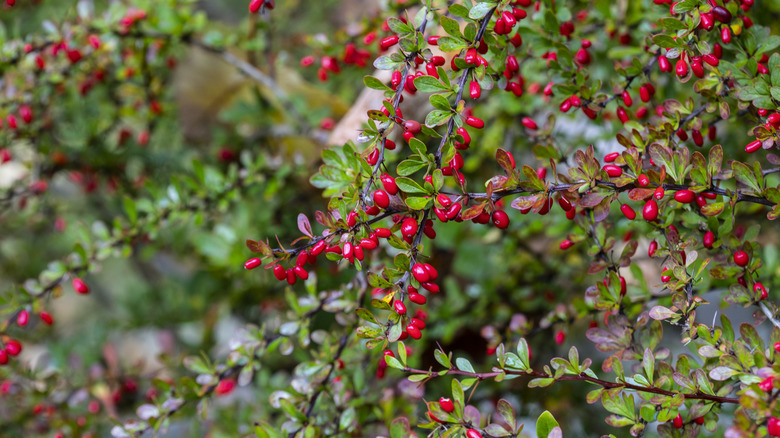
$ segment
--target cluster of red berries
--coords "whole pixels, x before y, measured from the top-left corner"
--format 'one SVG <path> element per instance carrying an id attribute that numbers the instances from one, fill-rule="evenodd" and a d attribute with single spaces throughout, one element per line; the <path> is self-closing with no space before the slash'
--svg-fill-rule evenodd
<path id="1" fill-rule="evenodd" d="M 11 357 L 15 357 L 19 355 L 22 350 L 22 346 L 20 342 L 14 339 L 8 339 L 0 343 L 4 347 L 0 351 L 0 365 L 4 365 L 8 363 Z"/>

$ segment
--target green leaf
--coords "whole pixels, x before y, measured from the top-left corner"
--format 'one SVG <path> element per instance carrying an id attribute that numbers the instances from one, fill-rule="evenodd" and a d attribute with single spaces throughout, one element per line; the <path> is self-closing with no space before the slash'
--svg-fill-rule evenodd
<path id="1" fill-rule="evenodd" d="M 423 168 L 427 167 L 429 164 L 419 161 L 410 159 L 400 162 L 397 168 L 397 174 L 401 176 L 407 176 L 413 174 Z"/>
<path id="2" fill-rule="evenodd" d="M 373 64 L 375 68 L 382 70 L 396 70 L 400 63 L 392 60 L 390 56 L 381 56 L 376 59 Z"/>
<path id="3" fill-rule="evenodd" d="M 405 193 L 416 194 L 429 194 L 429 192 L 422 187 L 415 181 L 409 178 L 405 177 L 399 177 L 395 179 L 398 187 L 401 191 Z"/>
<path id="4" fill-rule="evenodd" d="M 413 32 L 413 28 L 399 19 L 395 17 L 390 17 L 387 21 L 388 26 L 393 33 L 400 34 L 409 33 Z"/>
<path id="5" fill-rule="evenodd" d="M 430 104 L 435 108 L 444 111 L 452 111 L 450 104 L 446 97 L 440 94 L 434 94 L 429 97 Z"/>
<path id="6" fill-rule="evenodd" d="M 732 170 L 737 181 L 751 189 L 755 193 L 760 193 L 761 189 L 759 186 L 755 176 L 752 169 L 747 165 L 743 163 L 736 161 L 732 161 Z"/>
<path id="7" fill-rule="evenodd" d="M 399 341 L 398 344 L 397 348 L 398 352 L 398 358 L 401 363 L 405 366 L 407 362 L 407 351 L 405 346 L 403 342 Z"/>
<path id="8" fill-rule="evenodd" d="M 482 2 L 476 4 L 469 12 L 469 18 L 476 20 L 482 19 L 491 9 L 495 7 L 495 4 L 487 2 Z"/>
<path id="9" fill-rule="evenodd" d="M 442 125 L 447 122 L 453 115 L 451 111 L 447 110 L 446 111 L 440 110 L 433 110 L 426 116 L 425 123 L 426 127 L 433 128 Z"/>
<path id="10" fill-rule="evenodd" d="M 437 47 L 444 52 L 458 52 L 468 47 L 468 43 L 464 40 L 459 38 L 449 37 L 442 37 L 438 40 Z"/>
<path id="11" fill-rule="evenodd" d="M 441 81 L 432 76 L 425 75 L 425 76 L 416 77 L 414 80 L 414 84 L 417 89 L 422 92 L 427 93 L 440 92 L 449 90 Z"/>
<path id="12" fill-rule="evenodd" d="M 382 91 L 392 91 L 392 89 L 388 86 L 378 79 L 370 75 L 366 75 L 363 79 L 364 84 L 369 88 Z"/>
<path id="13" fill-rule="evenodd" d="M 440 19 L 440 24 L 447 34 L 457 38 L 462 38 L 462 34 L 460 30 L 460 26 L 457 20 L 451 18 L 443 15 Z"/>
<path id="14" fill-rule="evenodd" d="M 542 438 L 547 438 L 549 434 L 554 428 L 559 427 L 559 425 L 552 414 L 548 411 L 544 411 L 539 417 L 537 421 L 536 428 L 537 437 Z"/>
<path id="15" fill-rule="evenodd" d="M 414 210 L 421 210 L 426 209 L 432 198 L 428 197 L 410 197 L 405 200 L 406 205 L 410 208 Z"/>
<path id="16" fill-rule="evenodd" d="M 681 47 L 682 43 L 678 42 L 671 37 L 665 34 L 654 35 L 653 40 L 654 44 L 655 44 L 662 48 L 674 48 Z"/>

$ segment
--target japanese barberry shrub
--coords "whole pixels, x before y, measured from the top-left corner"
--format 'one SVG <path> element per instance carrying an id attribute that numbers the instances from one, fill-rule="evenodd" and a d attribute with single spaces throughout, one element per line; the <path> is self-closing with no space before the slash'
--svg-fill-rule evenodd
<path id="1" fill-rule="evenodd" d="M 754 0 L 519 0 L 249 1 L 138 0 L 58 2 L 5 0 L 0 31 L 0 224 L 0 430 L 9 436 L 166 436 L 357 437 L 683 436 L 780 437 L 780 316 L 778 308 L 780 185 L 780 43 L 777 2 Z"/>

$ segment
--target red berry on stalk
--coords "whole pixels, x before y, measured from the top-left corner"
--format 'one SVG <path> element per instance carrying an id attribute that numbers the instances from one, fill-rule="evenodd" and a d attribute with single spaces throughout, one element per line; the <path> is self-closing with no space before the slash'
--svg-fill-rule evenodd
<path id="1" fill-rule="evenodd" d="M 386 173 L 383 173 L 380 177 L 380 179 L 386 192 L 391 195 L 394 195 L 398 193 L 398 187 L 396 183 L 394 178 Z"/>
<path id="2" fill-rule="evenodd" d="M 754 285 L 754 292 L 760 294 L 760 299 L 762 300 L 766 300 L 764 299 L 768 298 L 768 293 L 762 283 L 758 282 L 757 281 Z"/>
<path id="3" fill-rule="evenodd" d="M 307 271 L 301 266 L 294 266 L 292 270 L 295 275 L 302 280 L 307 280 L 309 275 Z"/>
<path id="4" fill-rule="evenodd" d="M 5 343 L 5 351 L 11 356 L 16 356 L 20 354 L 22 350 L 22 345 L 16 340 L 11 339 Z"/>
<path id="5" fill-rule="evenodd" d="M 418 227 L 417 221 L 413 218 L 407 218 L 402 222 L 401 229 L 402 235 L 407 236 L 412 236 L 416 234 Z"/>
<path id="6" fill-rule="evenodd" d="M 73 279 L 72 284 L 73 287 L 76 292 L 82 294 L 88 294 L 90 290 L 88 286 L 78 277 Z"/>
<path id="7" fill-rule="evenodd" d="M 420 123 L 414 120 L 406 120 L 403 124 L 404 130 L 409 133 L 413 135 L 415 135 L 421 132 L 421 127 Z"/>
<path id="8" fill-rule="evenodd" d="M 632 106 L 633 102 L 633 101 L 630 94 L 626 89 L 622 94 L 622 99 L 625 106 L 628 107 Z"/>
<path id="9" fill-rule="evenodd" d="M 257 13 L 260 9 L 264 2 L 264 0 L 251 0 L 249 4 L 249 9 L 250 13 Z"/>
<path id="10" fill-rule="evenodd" d="M 678 412 L 678 414 L 673 420 L 673 424 L 675 428 L 679 429 L 683 427 L 683 420 L 680 414 Z"/>
<path id="11" fill-rule="evenodd" d="M 609 176 L 610 177 L 618 177 L 622 176 L 623 172 L 622 168 L 618 166 L 614 165 L 604 165 L 603 169 Z"/>
<path id="12" fill-rule="evenodd" d="M 740 250 L 736 252 L 735 252 L 733 256 L 734 263 L 738 265 L 738 266 L 743 267 L 747 266 L 749 262 L 749 257 L 747 253 L 744 251 Z"/>
<path id="13" fill-rule="evenodd" d="M 420 305 L 424 305 L 427 301 L 426 297 L 418 293 L 414 292 L 410 292 L 408 296 L 410 301 L 416 304 Z"/>
<path id="14" fill-rule="evenodd" d="M 380 42 L 380 46 L 381 50 L 386 50 L 399 42 L 399 38 L 397 35 L 393 35 L 383 38 Z"/>
<path id="15" fill-rule="evenodd" d="M 479 82 L 475 81 L 471 81 L 469 89 L 469 91 L 471 99 L 478 99 L 481 95 L 481 88 Z"/>
<path id="16" fill-rule="evenodd" d="M 721 6 L 714 6 L 711 11 L 715 19 L 720 22 L 725 24 L 729 24 L 732 20 L 732 14 L 725 8 Z"/>
<path id="17" fill-rule="evenodd" d="M 689 203 L 693 202 L 695 198 L 695 194 L 693 191 L 685 189 L 686 190 L 680 190 L 675 193 L 674 197 L 677 202 L 684 203 Z"/>
<path id="18" fill-rule="evenodd" d="M 655 189 L 653 196 L 656 200 L 660 200 L 664 197 L 665 193 L 664 187 L 660 186 Z"/>
<path id="19" fill-rule="evenodd" d="M 729 28 L 730 27 L 724 26 L 721 31 L 721 41 L 725 44 L 729 44 L 731 41 L 731 32 Z"/>
<path id="20" fill-rule="evenodd" d="M 538 129 L 536 122 L 532 119 L 528 117 L 523 117 L 521 121 L 521 122 L 526 128 L 534 130 Z"/>
<path id="21" fill-rule="evenodd" d="M 46 324 L 48 325 L 52 325 L 54 321 L 53 322 L 53 317 L 47 312 L 41 312 L 39 316 L 42 321 Z"/>
<path id="22" fill-rule="evenodd" d="M 688 71 L 688 65 L 686 61 L 681 57 L 680 57 L 676 63 L 675 67 L 675 71 L 678 77 L 682 78 L 683 77 L 687 75 Z"/>
<path id="23" fill-rule="evenodd" d="M 22 327 L 26 326 L 29 320 L 29 312 L 26 310 L 21 310 L 17 316 L 17 320 L 16 321 L 19 326 Z"/>
<path id="24" fill-rule="evenodd" d="M 477 129 L 482 129 L 484 126 L 484 121 L 476 117 L 472 116 L 467 116 L 465 122 L 466 124 Z"/>
<path id="25" fill-rule="evenodd" d="M 275 264 L 273 268 L 273 272 L 275 277 L 280 281 L 284 281 L 287 277 L 286 271 L 284 267 L 279 264 Z"/>
<path id="26" fill-rule="evenodd" d="M 706 248 L 710 249 L 713 247 L 715 240 L 715 236 L 713 232 L 712 231 L 708 231 L 704 234 L 703 239 L 703 244 Z"/>
<path id="27" fill-rule="evenodd" d="M 467 438 L 482 438 L 482 434 L 480 432 L 475 429 L 472 428 L 467 430 L 466 435 Z"/>
<path id="28" fill-rule="evenodd" d="M 389 206 L 390 202 L 389 195 L 383 190 L 376 190 L 373 195 L 373 199 L 375 204 L 380 208 L 385 209 Z"/>
<path id="29" fill-rule="evenodd" d="M 622 204 L 620 208 L 621 211 L 627 219 L 631 220 L 635 220 L 636 214 L 632 207 L 626 204 Z"/>
<path id="30" fill-rule="evenodd" d="M 492 215 L 492 221 L 495 226 L 500 229 L 505 229 L 509 226 L 510 222 L 509 218 L 506 212 L 502 210 L 495 210 Z"/>
<path id="31" fill-rule="evenodd" d="M 616 152 L 615 152 L 605 155 L 604 160 L 605 162 L 610 163 L 614 162 L 619 156 L 620 158 L 620 153 Z"/>
<path id="32" fill-rule="evenodd" d="M 748 153 L 753 153 L 761 148 L 762 144 L 761 140 L 756 140 L 751 142 L 745 147 L 745 151 Z"/>
<path id="33" fill-rule="evenodd" d="M 419 329 L 416 327 L 412 325 L 408 325 L 406 328 L 406 333 L 411 337 L 416 340 L 420 339 L 422 335 Z"/>
<path id="34" fill-rule="evenodd" d="M 653 199 L 650 199 L 645 205 L 643 209 L 643 217 L 646 221 L 650 222 L 655 221 L 658 217 L 658 212 L 659 214 L 657 202 Z"/>
<path id="35" fill-rule="evenodd" d="M 247 261 L 246 261 L 244 265 L 245 269 L 249 270 L 254 269 L 258 267 L 262 264 L 262 260 L 259 258 L 253 258 Z"/>
<path id="36" fill-rule="evenodd" d="M 404 305 L 403 301 L 399 300 L 395 300 L 393 304 L 394 311 L 398 314 L 401 315 L 405 315 L 407 312 L 406 306 Z"/>
<path id="37" fill-rule="evenodd" d="M 620 287 L 620 295 L 622 296 L 626 294 L 627 290 L 627 284 L 625 278 L 622 276 L 619 277 Z"/>
<path id="38" fill-rule="evenodd" d="M 637 179 L 637 182 L 640 187 L 647 187 L 649 184 L 649 178 L 644 174 L 640 174 Z"/>
<path id="39" fill-rule="evenodd" d="M 454 404 L 450 398 L 445 398 L 443 397 L 439 399 L 439 403 L 441 407 L 445 412 L 450 413 L 454 411 Z"/>
<path id="40" fill-rule="evenodd" d="M 659 68 L 662 72 L 667 72 L 671 71 L 671 66 L 670 62 L 666 56 L 662 55 L 661 55 L 658 60 Z"/>
<path id="41" fill-rule="evenodd" d="M 430 280 L 430 276 L 429 271 L 425 268 L 423 264 L 418 262 L 412 266 L 412 274 L 415 279 L 420 283 L 425 283 Z"/>

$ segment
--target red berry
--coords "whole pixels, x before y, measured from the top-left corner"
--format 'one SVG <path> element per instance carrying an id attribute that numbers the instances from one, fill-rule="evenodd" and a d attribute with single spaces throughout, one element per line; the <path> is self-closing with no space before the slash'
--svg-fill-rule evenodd
<path id="1" fill-rule="evenodd" d="M 605 155 L 604 160 L 605 162 L 610 163 L 614 162 L 619 156 L 620 158 L 620 153 L 616 152 L 615 152 Z"/>
<path id="2" fill-rule="evenodd" d="M 469 90 L 471 99 L 478 99 L 481 95 L 481 89 L 480 84 L 476 81 L 471 81 Z"/>
<path id="3" fill-rule="evenodd" d="M 418 293 L 412 292 L 410 292 L 408 296 L 410 301 L 416 304 L 420 305 L 424 305 L 427 301 L 426 297 Z"/>
<path id="4" fill-rule="evenodd" d="M 472 116 L 467 116 L 465 122 L 466 124 L 477 129 L 482 129 L 484 126 L 484 121 L 476 117 Z"/>
<path id="5" fill-rule="evenodd" d="M 780 353 L 780 342 L 778 342 L 774 344 L 773 349 L 774 347 L 775 352 Z"/>
<path id="6" fill-rule="evenodd" d="M 704 424 L 704 417 L 698 417 L 693 421 L 697 424 L 700 425 Z"/>
<path id="7" fill-rule="evenodd" d="M 721 6 L 714 6 L 711 11 L 715 19 L 720 22 L 725 24 L 729 24 L 732 20 L 732 14 L 725 8 Z"/>
<path id="8" fill-rule="evenodd" d="M 573 246 L 574 244 L 573 242 L 567 239 L 561 242 L 560 245 L 559 244 L 561 250 L 565 250 Z"/>
<path id="9" fill-rule="evenodd" d="M 565 333 L 562 331 L 558 331 L 555 335 L 555 340 L 556 344 L 560 345 L 564 342 L 565 338 Z"/>
<path id="10" fill-rule="evenodd" d="M 41 312 L 39 316 L 42 321 L 46 324 L 48 325 L 52 325 L 53 323 L 53 319 L 51 315 L 47 312 Z"/>
<path id="11" fill-rule="evenodd" d="M 416 234 L 418 229 L 418 225 L 415 219 L 410 217 L 405 219 L 402 223 L 401 227 L 401 231 L 403 236 L 412 236 Z"/>
<path id="12" fill-rule="evenodd" d="M 415 263 L 412 267 L 412 274 L 415 279 L 420 283 L 427 283 L 430 279 L 430 275 L 428 271 L 422 263 Z"/>
<path id="13" fill-rule="evenodd" d="M 703 239 L 703 244 L 706 248 L 710 249 L 713 247 L 715 240 L 715 236 L 713 232 L 712 231 L 708 231 L 704 234 Z"/>
<path id="14" fill-rule="evenodd" d="M 538 129 L 536 122 L 532 119 L 528 117 L 523 117 L 521 121 L 521 122 L 526 128 L 534 130 Z"/>
<path id="15" fill-rule="evenodd" d="M 29 312 L 26 310 L 21 310 L 17 316 L 17 324 L 22 327 L 27 325 L 29 318 Z"/>
<path id="16" fill-rule="evenodd" d="M 683 427 L 683 420 L 680 414 L 678 412 L 678 415 L 673 419 L 673 423 L 674 427 L 679 429 Z"/>
<path id="17" fill-rule="evenodd" d="M 394 311 L 398 314 L 401 315 L 405 315 L 407 312 L 406 306 L 404 305 L 403 301 L 399 300 L 395 300 L 393 304 Z"/>
<path id="18" fill-rule="evenodd" d="M 245 269 L 249 270 L 254 269 L 258 267 L 262 264 L 262 260 L 259 258 L 253 258 L 247 261 L 246 261 L 244 265 Z"/>
<path id="19" fill-rule="evenodd" d="M 684 203 L 690 203 L 694 201 L 695 197 L 695 193 L 693 191 L 685 189 L 687 190 L 680 190 L 675 193 L 674 197 L 677 202 Z"/>
<path id="20" fill-rule="evenodd" d="M 505 229 L 509 226 L 510 222 L 509 218 L 506 212 L 502 210 L 497 210 L 493 212 L 492 217 L 493 224 L 500 229 Z"/>
<path id="21" fill-rule="evenodd" d="M 618 166 L 614 165 L 605 165 L 602 169 L 607 173 L 609 177 L 618 177 L 622 176 L 623 172 L 622 168 Z"/>
<path id="22" fill-rule="evenodd" d="M 421 132 L 421 127 L 420 123 L 414 120 L 406 120 L 403 124 L 404 129 L 406 133 L 411 133 L 409 134 L 415 135 Z"/>
<path id="23" fill-rule="evenodd" d="M 768 298 L 768 293 L 762 283 L 758 282 L 757 281 L 754 285 L 754 292 L 760 294 L 760 299 L 762 300 L 766 300 L 764 299 Z"/>
<path id="24" fill-rule="evenodd" d="M 632 207 L 626 204 L 622 204 L 620 208 L 621 211 L 627 219 L 631 220 L 635 220 L 636 214 Z"/>
<path id="25" fill-rule="evenodd" d="M 24 122 L 27 124 L 31 123 L 33 119 L 32 111 L 30 107 L 26 105 L 24 105 L 19 108 L 19 113 Z"/>
<path id="26" fill-rule="evenodd" d="M 768 393 L 772 391 L 773 389 L 773 385 L 774 377 L 770 376 L 761 381 L 758 385 L 760 389 L 764 392 Z"/>
<path id="27" fill-rule="evenodd" d="M 308 279 L 308 272 L 301 266 L 294 266 L 292 270 L 296 276 L 302 280 L 304 280 Z"/>
<path id="28" fill-rule="evenodd" d="M 264 0 L 251 0 L 249 4 L 249 9 L 250 13 L 257 13 L 260 9 L 264 2 Z"/>
<path id="29" fill-rule="evenodd" d="M 649 178 L 644 174 L 640 174 L 637 179 L 638 185 L 641 187 L 645 187 L 649 185 Z"/>
<path id="30" fill-rule="evenodd" d="M 660 200 L 664 197 L 665 193 L 665 191 L 663 187 L 660 186 L 655 189 L 653 196 L 656 200 Z"/>
<path id="31" fill-rule="evenodd" d="M 383 209 L 388 208 L 390 203 L 389 195 L 383 190 L 376 190 L 373 195 L 374 204 Z"/>
<path id="32" fill-rule="evenodd" d="M 386 192 L 391 195 L 395 195 L 398 191 L 398 187 L 393 177 L 386 173 L 383 173 L 380 177 L 380 179 Z"/>
<path id="33" fill-rule="evenodd" d="M 687 75 L 688 71 L 688 65 L 685 60 L 681 57 L 680 58 L 676 63 L 675 67 L 675 71 L 678 77 L 682 78 L 683 77 Z"/>
<path id="34" fill-rule="evenodd" d="M 654 221 L 657 219 L 659 211 L 658 210 L 658 206 L 655 200 L 651 199 L 645 205 L 643 209 L 643 218 L 649 222 Z"/>
<path id="35" fill-rule="evenodd" d="M 625 106 L 628 107 L 632 106 L 633 102 L 633 101 L 630 94 L 626 89 L 622 94 L 622 99 Z"/>
<path id="36" fill-rule="evenodd" d="M 762 144 L 761 140 L 756 140 L 751 142 L 745 147 L 745 151 L 748 153 L 753 153 L 761 148 Z"/>
<path id="37" fill-rule="evenodd" d="M 655 241 L 651 241 L 648 248 L 648 257 L 652 257 L 654 255 L 658 248 L 658 243 Z"/>
<path id="38" fill-rule="evenodd" d="M 671 71 L 671 66 L 670 62 L 666 56 L 662 55 L 661 55 L 658 60 L 659 68 L 662 72 L 667 72 Z"/>
<path id="39" fill-rule="evenodd" d="M 18 341 L 11 339 L 5 343 L 5 351 L 11 356 L 16 356 L 21 353 L 22 349 L 22 345 Z"/>
<path id="40" fill-rule="evenodd" d="M 731 32 L 729 28 L 730 27 L 724 26 L 721 31 L 721 41 L 725 44 L 729 44 L 731 41 Z"/>
<path id="41" fill-rule="evenodd" d="M 5 350 L 1 349 L 0 350 L 0 365 L 4 365 L 8 363 L 9 362 L 9 358 L 8 354 Z"/>
<path id="42" fill-rule="evenodd" d="M 411 337 L 416 340 L 421 338 L 421 334 L 420 330 L 416 327 L 412 325 L 408 325 L 406 328 L 406 333 Z"/>
<path id="43" fill-rule="evenodd" d="M 480 432 L 475 429 L 472 428 L 467 430 L 466 435 L 467 438 L 482 438 L 482 434 Z"/>
<path id="44" fill-rule="evenodd" d="M 88 294 L 89 292 L 89 288 L 79 277 L 73 279 L 72 284 L 73 287 L 76 292 L 82 294 Z"/>
<path id="45" fill-rule="evenodd" d="M 286 271 L 284 267 L 279 264 L 275 264 L 273 268 L 273 272 L 275 277 L 280 281 L 284 281 L 287 277 Z"/>
<path id="46" fill-rule="evenodd" d="M 621 289 L 620 290 L 620 295 L 622 296 L 626 294 L 627 290 L 627 284 L 625 278 L 622 276 L 620 276 L 619 279 Z"/>
<path id="47" fill-rule="evenodd" d="M 740 250 L 736 252 L 735 252 L 733 256 L 734 263 L 735 262 L 738 266 L 743 267 L 747 266 L 749 261 L 749 257 L 747 253 L 744 251 Z"/>
<path id="48" fill-rule="evenodd" d="M 450 398 L 445 398 L 443 397 L 439 399 L 439 403 L 441 407 L 445 412 L 450 413 L 454 411 L 454 404 Z"/>
<path id="49" fill-rule="evenodd" d="M 399 42 L 399 38 L 397 35 L 393 35 L 382 39 L 380 42 L 380 47 L 382 50 L 386 50 Z"/>
<path id="50" fill-rule="evenodd" d="M 780 418 L 772 416 L 768 421 L 767 426 L 767 433 L 772 437 L 780 437 Z"/>

